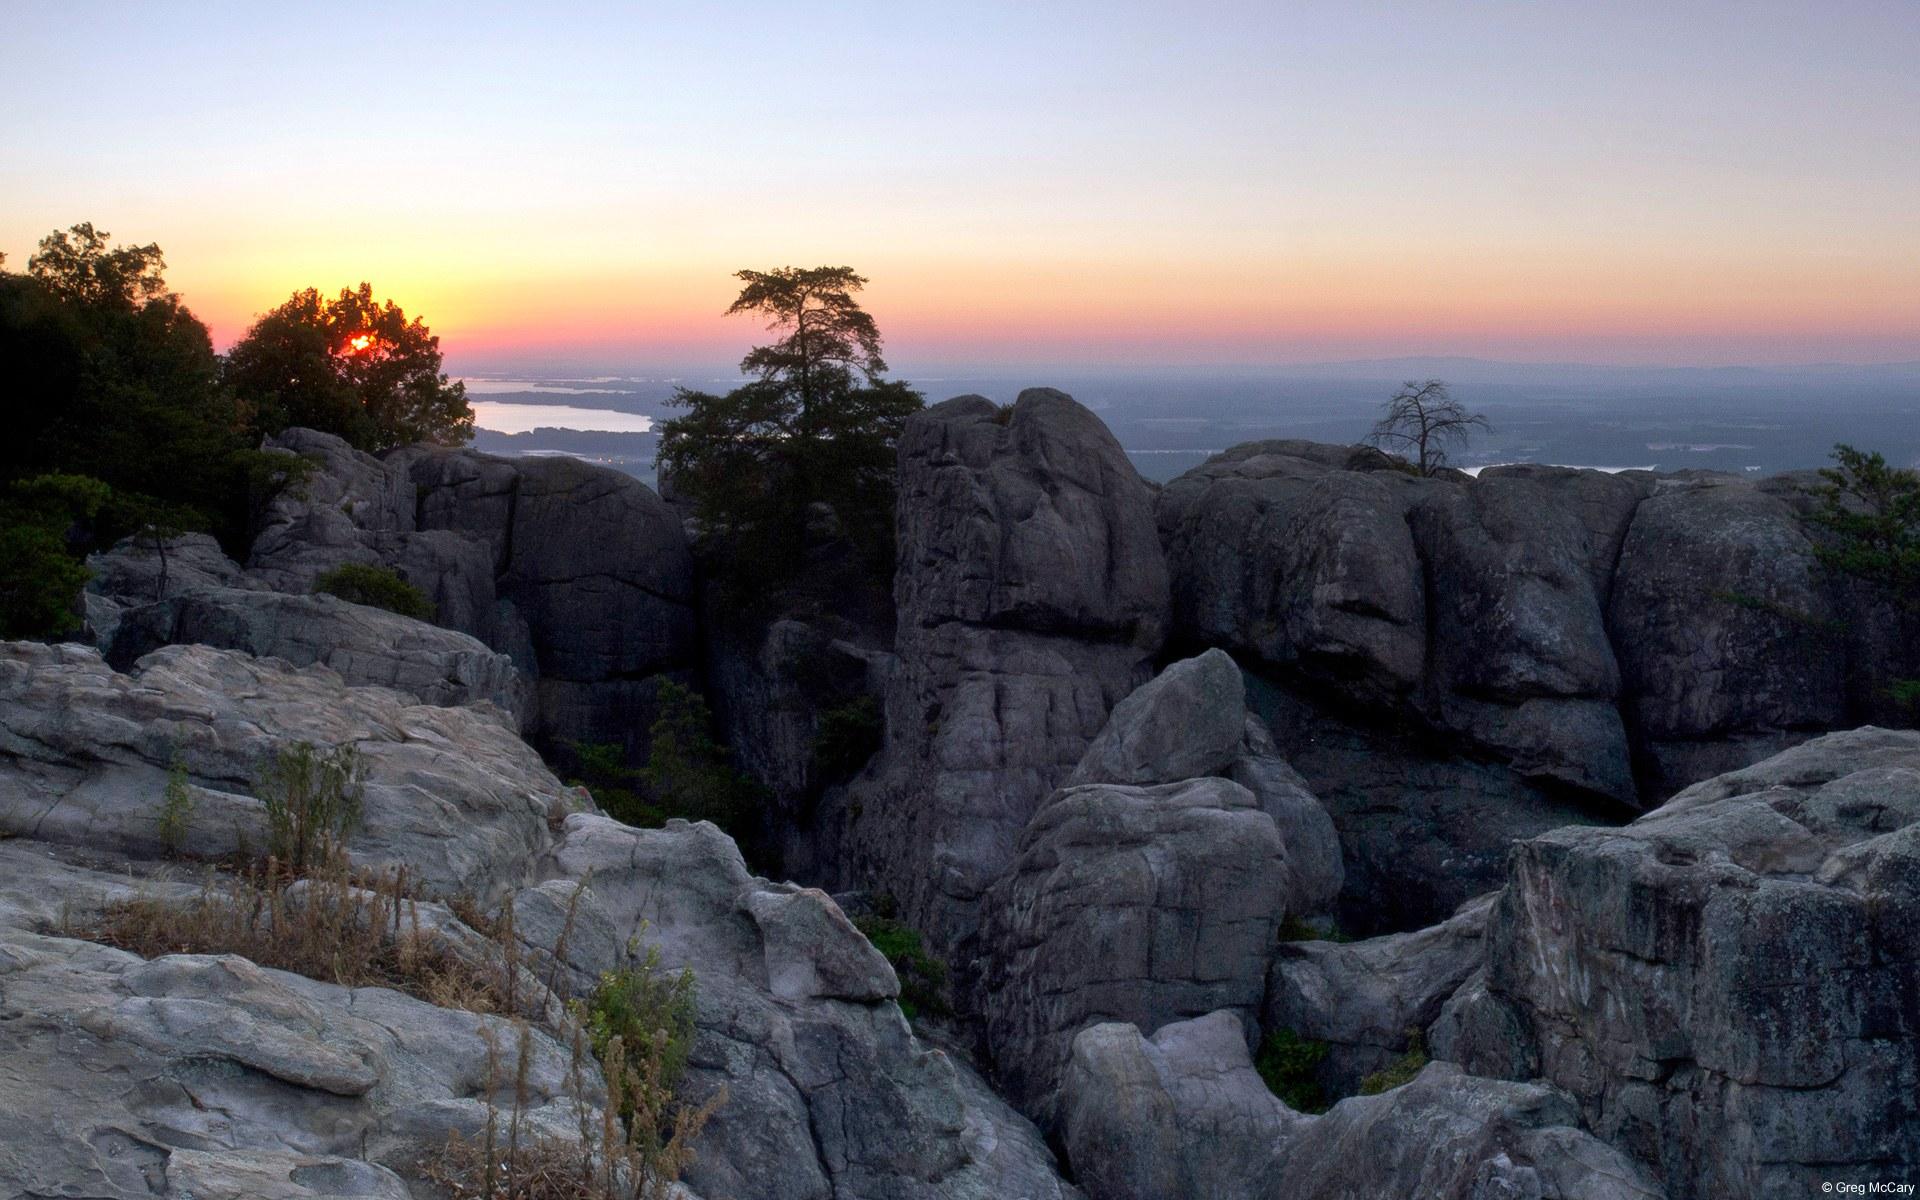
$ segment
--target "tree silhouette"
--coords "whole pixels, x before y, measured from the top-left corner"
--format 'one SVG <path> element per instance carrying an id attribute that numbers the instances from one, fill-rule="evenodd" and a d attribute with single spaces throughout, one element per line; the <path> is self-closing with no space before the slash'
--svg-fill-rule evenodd
<path id="1" fill-rule="evenodd" d="M 1383 449 L 1397 448 L 1410 458 L 1422 476 L 1431 475 L 1446 465 L 1449 447 L 1463 445 L 1474 431 L 1491 427 L 1483 415 L 1469 412 L 1451 396 L 1444 381 L 1430 379 L 1424 382 L 1407 381 L 1399 392 L 1384 405 L 1381 418 L 1374 424 L 1368 440 Z"/>
<path id="2" fill-rule="evenodd" d="M 674 400 L 689 411 L 661 425 L 657 462 L 665 488 L 692 500 L 696 515 L 725 542 L 728 563 L 751 574 L 775 578 L 791 567 L 811 536 L 808 518 L 831 512 L 831 525 L 876 562 L 890 563 L 895 440 L 906 417 L 923 405 L 920 395 L 901 382 L 885 380 L 878 327 L 853 296 L 868 281 L 848 267 L 786 268 L 735 273 L 745 286 L 726 312 L 763 314 L 780 341 L 748 351 L 740 368 L 752 380 L 723 396 L 681 389 Z"/>
<path id="3" fill-rule="evenodd" d="M 418 317 L 410 320 L 396 303 L 376 301 L 366 282 L 326 300 L 312 287 L 295 293 L 286 302 L 261 318 L 226 357 L 225 379 L 237 397 L 250 408 L 255 434 L 272 434 L 293 425 L 338 434 L 360 450 L 378 451 L 418 441 L 460 445 L 472 437 L 474 417 L 462 383 L 447 381 L 438 339 Z"/>

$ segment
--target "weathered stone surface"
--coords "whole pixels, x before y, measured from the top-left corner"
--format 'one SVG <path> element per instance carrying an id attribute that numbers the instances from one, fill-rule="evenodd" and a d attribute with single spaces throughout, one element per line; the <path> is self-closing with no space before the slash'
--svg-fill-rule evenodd
<path id="1" fill-rule="evenodd" d="M 1827 587 L 1810 543 L 1785 503 L 1748 485 L 1711 481 L 1698 486 L 1672 485 L 1640 506 L 1626 538 L 1608 614 L 1610 632 L 1622 665 L 1628 722 L 1637 739 L 1643 785 L 1656 798 L 1719 772 L 1734 769 L 1845 720 L 1845 647 Z"/>
<path id="2" fill-rule="evenodd" d="M 495 709 L 431 707 L 384 688 L 349 687 L 328 667 L 302 668 L 203 646 L 168 646 L 146 657 L 128 674 L 115 673 L 92 648 L 0 642 L 0 831 L 46 840 L 159 855 L 159 815 L 170 766 L 177 758 L 187 773 L 195 800 L 189 842 L 195 854 L 213 856 L 267 845 L 264 808 L 251 792 L 259 772 L 272 755 L 302 740 L 321 748 L 354 745 L 365 765 L 364 819 L 346 843 L 355 862 L 370 866 L 406 865 L 410 876 L 429 890 L 487 895 L 528 880 L 531 862 L 551 844 L 550 822 L 582 802 L 574 791 L 561 785 Z"/>
<path id="3" fill-rule="evenodd" d="M 1485 962 L 1484 934 L 1491 897 L 1473 903 L 1445 923 L 1424 930 L 1345 943 L 1318 941 L 1282 943 L 1275 952 L 1262 1013 L 1264 1029 L 1289 1029 L 1302 1038 L 1325 1043 L 1329 1050 L 1319 1069 L 1319 1082 L 1330 1095 L 1352 1095 L 1365 1077 L 1386 1067 L 1407 1047 L 1410 1033 L 1423 1036 L 1449 999 Z"/>
<path id="4" fill-rule="evenodd" d="M 1236 447 L 1167 484 L 1156 504 L 1157 519 L 1168 554 L 1177 635 L 1194 643 L 1227 647 L 1314 680 L 1359 703 L 1399 702 L 1412 693 L 1422 679 L 1426 647 L 1426 603 L 1422 567 L 1407 520 L 1408 509 L 1426 492 L 1451 485 L 1413 478 L 1386 467 L 1379 455 L 1296 442 L 1259 442 Z M 1361 470 L 1344 469 L 1350 460 L 1363 465 Z"/>
<path id="5" fill-rule="evenodd" d="M 386 989 L 337 987 L 227 956 L 173 955 L 146 961 L 119 950 L 32 931 L 15 922 L 16 909 L 0 918 L 0 1125 L 0 1192 L 9 1195 L 209 1198 L 356 1196 L 393 1200 L 410 1194 L 401 1179 L 421 1153 L 443 1145 L 450 1130 L 477 1137 L 485 1124 L 489 1082 L 483 1028 L 509 1048 L 518 1036 L 506 1019 L 442 1009 Z M 566 1048 L 535 1029 L 526 1076 L 526 1132 L 566 1139 L 578 1138 Z M 12 842 L 0 847 L 0 863 L 26 865 L 44 885 L 85 912 L 86 897 L 135 892 L 135 884 L 37 855 L 35 864 Z M 510 1104 L 511 1075 L 494 1082 L 496 1100 Z M 600 1095 L 597 1066 L 588 1063 L 588 1102 Z"/>
<path id="6" fill-rule="evenodd" d="M 319 466 L 304 486 L 274 500 L 249 557 L 247 576 L 279 591 L 306 592 L 321 572 L 349 561 L 390 566 L 433 597 L 439 623 L 471 634 L 509 657 L 536 684 L 538 717 L 531 732 L 545 743 L 615 741 L 637 754 L 653 715 L 657 676 L 684 672 L 694 664 L 693 569 L 680 521 L 657 495 L 629 475 L 566 458 L 503 459 L 471 451 L 415 445 L 380 459 L 353 450 L 337 437 L 291 429 L 267 445 L 314 458 Z"/>
<path id="7" fill-rule="evenodd" d="M 1244 788 L 1227 780 L 1210 778 L 1157 786 L 1093 785 L 1064 789 L 1036 814 L 1021 839 L 1018 855 L 987 898 L 980 994 L 988 1048 L 1000 1080 L 1016 1102 L 1048 1124 L 1074 1035 L 1091 1023 L 1119 1019 L 1146 1029 L 1224 1008 L 1253 1015 L 1262 997 L 1267 957 L 1289 893 L 1286 851 L 1273 822 Z"/>
<path id="8" fill-rule="evenodd" d="M 1060 1180 L 1039 1134 L 947 1055 L 916 1040 L 893 1000 L 899 988 L 893 972 L 824 893 L 752 878 L 732 842 L 711 825 L 673 821 L 661 830 L 634 830 L 593 814 L 573 816 L 543 870 L 567 879 L 589 879 L 589 925 L 607 922 L 618 945 L 630 936 L 659 947 L 663 964 L 696 972 L 697 1035 L 689 1066 L 689 1094 L 699 1098 L 724 1086 L 729 1098 L 700 1139 L 689 1183 L 702 1194 L 748 1200 L 824 1200 L 829 1198 L 997 1200 L 1008 1196 L 1069 1200 L 1080 1193 Z M 592 961 L 603 939 L 588 938 L 568 959 L 586 976 L 613 964 Z"/>
<path id="9" fill-rule="evenodd" d="M 1176 1196 L 1205 1196 L 1212 1200 L 1344 1200 L 1361 1197 L 1441 1197 L 1465 1200 L 1658 1200 L 1661 1194 L 1635 1162 L 1578 1129 L 1578 1110 L 1556 1091 L 1535 1085 L 1468 1077 L 1446 1064 L 1430 1064 L 1413 1082 L 1384 1094 L 1347 1099 L 1317 1118 L 1294 1113 L 1268 1091 L 1253 1068 L 1236 1020 L 1227 1013 L 1164 1027 L 1149 1040 L 1130 1024 L 1100 1024 L 1078 1035 L 1063 1091 L 1063 1135 L 1070 1159 L 1093 1200 L 1156 1200 Z"/>
<path id="10" fill-rule="evenodd" d="M 1247 712 L 1245 683 L 1239 668 L 1226 652 L 1216 649 L 1171 665 L 1119 703 L 1067 781 L 1068 786 L 1092 783 L 1157 784 L 1211 776 L 1230 778 L 1252 792 L 1279 829 L 1291 871 L 1286 910 L 1294 915 L 1327 911 L 1341 889 L 1343 874 L 1338 836 L 1329 817 L 1297 772 L 1280 757 L 1265 724 Z"/>
<path id="11" fill-rule="evenodd" d="M 1166 574 L 1152 522 L 1150 492 L 1098 418 L 1059 393 L 1039 388 L 1004 410 L 977 396 L 947 401 L 909 419 L 900 442 L 896 657 L 875 670 L 886 677 L 886 746 L 857 787 L 849 787 L 822 820 L 839 848 L 837 884 L 888 894 L 939 949 L 950 952 L 978 929 L 980 896 L 1008 862 L 1034 808 L 1071 772 L 1117 702 L 1143 681 L 1166 624 Z"/>
<path id="12" fill-rule="evenodd" d="M 334 669 L 349 686 L 381 686 L 408 693 L 426 704 L 459 705 L 485 701 L 500 706 L 522 728 L 532 717 L 533 690 L 508 659 L 465 634 L 326 595 L 300 595 L 209 586 L 124 612 L 106 657 L 122 671 L 161 645 L 199 644 L 277 658 L 299 667 L 320 663 Z"/>
<path id="13" fill-rule="evenodd" d="M 1566 829 L 1520 845 L 1490 925 L 1487 991 L 1513 1009 L 1534 1040 L 1541 1073 L 1576 1097 L 1594 1131 L 1658 1167 L 1674 1197 L 1809 1195 L 1842 1164 L 1864 1176 L 1910 1178 L 1920 1169 L 1920 1021 L 1915 1008 L 1920 921 L 1920 733 L 1863 729 L 1822 737 L 1750 767 L 1698 784 L 1622 829 Z"/>
<path id="14" fill-rule="evenodd" d="M 978 396 L 960 397 L 932 407 L 908 421 L 900 440 L 899 569 L 895 591 L 902 624 L 925 627 L 950 622 L 1118 639 L 1149 647 L 1158 645 L 1165 626 L 1167 575 L 1153 521 L 1150 492 L 1100 419 L 1061 392 L 1040 388 L 1025 390 L 1008 410 Z"/>

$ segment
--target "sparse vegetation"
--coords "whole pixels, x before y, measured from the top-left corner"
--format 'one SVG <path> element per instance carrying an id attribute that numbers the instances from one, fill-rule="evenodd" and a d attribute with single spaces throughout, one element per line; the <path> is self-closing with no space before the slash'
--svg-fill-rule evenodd
<path id="1" fill-rule="evenodd" d="M 431 621 L 434 615 L 434 605 L 424 593 L 391 568 L 369 564 L 346 563 L 326 571 L 315 580 L 313 592 L 330 594 L 353 603 L 362 604 L 420 620 Z"/>
<path id="2" fill-rule="evenodd" d="M 189 837 L 192 817 L 196 806 L 194 796 L 183 760 L 177 754 L 171 761 L 157 821 L 158 831 L 161 842 L 171 854 L 178 855 L 184 852 Z"/>
<path id="3" fill-rule="evenodd" d="M 1296 915 L 1289 914 L 1283 921 L 1277 933 L 1277 940 L 1282 943 L 1321 941 L 1336 943 L 1349 943 L 1356 939 L 1335 922 L 1327 919 L 1323 924 L 1313 924 Z"/>
<path id="4" fill-rule="evenodd" d="M 1380 1070 L 1365 1077 L 1360 1086 L 1359 1095 L 1374 1095 L 1402 1086 L 1411 1081 L 1430 1061 L 1424 1045 L 1423 1035 L 1419 1029 L 1407 1029 L 1407 1045 L 1402 1055 Z"/>
<path id="5" fill-rule="evenodd" d="M 437 1005 L 486 1013 L 512 1012 L 516 1006 L 516 956 L 502 955 L 487 963 L 459 956 L 432 934 L 422 932 L 406 873 L 397 871 L 365 876 L 355 873 L 337 848 L 326 860 L 298 873 L 277 859 L 243 871 L 222 888 L 212 875 L 199 895 L 185 904 L 145 898 L 110 905 L 96 922 L 70 930 L 74 935 L 104 942 L 150 958 L 174 953 L 239 955 L 257 963 L 349 987 L 378 986 L 402 991 Z"/>
<path id="6" fill-rule="evenodd" d="M 338 746 L 323 752 L 303 741 L 281 749 L 264 767 L 256 784 L 256 794 L 265 806 L 269 822 L 269 856 L 297 873 L 328 859 L 344 837 L 360 821 L 363 790 L 363 768 L 357 752 L 352 746 Z"/>
<path id="7" fill-rule="evenodd" d="M 873 695 L 862 695 L 821 712 L 813 744 L 813 761 L 820 780 L 835 781 L 849 777 L 858 772 L 881 746 L 885 730 L 879 701 Z"/>
<path id="8" fill-rule="evenodd" d="M 1397 448 L 1420 475 L 1431 476 L 1447 465 L 1450 448 L 1464 445 L 1473 433 L 1490 427 L 1484 415 L 1470 412 L 1451 396 L 1447 384 L 1434 378 L 1423 382 L 1409 381 L 1386 403 L 1367 440 L 1383 449 Z"/>
<path id="9" fill-rule="evenodd" d="M 703 696 L 676 682 L 662 681 L 658 695 L 660 712 L 650 729 L 646 766 L 630 767 L 620 746 L 612 743 L 578 742 L 571 744 L 576 770 L 572 783 L 586 788 L 602 810 L 623 823 L 645 828 L 657 827 L 674 818 L 711 821 L 740 840 L 750 837 L 765 795 L 758 782 L 734 766 L 728 749 L 711 735 L 712 716 Z"/>
<path id="10" fill-rule="evenodd" d="M 606 1062 L 616 1048 L 625 1059 L 627 1076 L 635 1083 L 671 1092 L 683 1077 L 694 1034 L 694 977 L 691 971 L 669 972 L 660 966 L 658 947 L 651 947 L 644 955 L 632 954 L 633 965 L 604 975 L 580 1011 L 596 1055 Z M 622 1115 L 631 1119 L 635 1113 L 627 1109 Z"/>
<path id="11" fill-rule="evenodd" d="M 921 933 L 894 917 L 891 897 L 882 896 L 875 904 L 876 911 L 857 918 L 854 924 L 868 940 L 893 966 L 900 983 L 899 1007 L 910 1020 L 917 1020 L 924 1016 L 944 1016 L 952 1011 L 946 996 L 947 968 L 945 962 L 926 949 Z"/>
<path id="12" fill-rule="evenodd" d="M 1326 1043 L 1301 1038 L 1290 1029 L 1278 1028 L 1267 1033 L 1256 1053 L 1255 1067 L 1268 1088 L 1290 1108 L 1303 1113 L 1322 1113 L 1331 1103 L 1317 1077 L 1318 1068 L 1329 1052 Z"/>

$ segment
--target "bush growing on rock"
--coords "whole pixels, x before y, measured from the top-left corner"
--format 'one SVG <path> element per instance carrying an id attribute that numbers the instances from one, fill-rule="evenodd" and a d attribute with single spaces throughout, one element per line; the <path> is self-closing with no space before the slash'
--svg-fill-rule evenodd
<path id="1" fill-rule="evenodd" d="M 952 1011 L 946 997 L 947 967 L 944 961 L 926 949 L 921 933 L 891 915 L 891 902 L 881 905 L 882 911 L 861 916 L 855 920 L 856 927 L 893 967 L 900 982 L 899 1007 L 910 1020 L 917 1020 L 923 1015 L 945 1015 Z"/>
<path id="2" fill-rule="evenodd" d="M 694 1035 L 694 976 L 690 969 L 672 973 L 661 967 L 658 947 L 651 947 L 644 955 L 632 954 L 633 965 L 603 974 L 591 996 L 582 1004 L 580 1013 L 595 1053 L 604 1062 L 617 1056 L 623 1062 L 623 1073 L 638 1089 L 620 1115 L 631 1122 L 649 1094 L 664 1092 L 670 1095 L 684 1075 Z M 652 1123 L 657 1133 L 659 1112 Z"/>
<path id="3" fill-rule="evenodd" d="M 195 802 L 184 763 L 177 754 L 170 766 L 157 821 L 160 840 L 170 853 L 178 855 L 186 849 Z"/>
<path id="4" fill-rule="evenodd" d="M 423 621 L 432 621 L 435 608 L 426 595 L 392 568 L 362 563 L 345 563 L 326 571 L 315 579 L 313 592 L 330 594 L 353 603 L 366 605 Z"/>
<path id="5" fill-rule="evenodd" d="M 1316 1077 L 1317 1069 L 1328 1053 L 1328 1046 L 1322 1042 L 1301 1038 L 1290 1029 L 1272 1029 L 1263 1039 L 1255 1059 L 1255 1068 L 1270 1090 L 1290 1108 L 1300 1113 L 1321 1113 L 1331 1105 Z"/>
<path id="6" fill-rule="evenodd" d="M 340 841 L 360 820 L 364 771 L 357 751 L 351 746 L 337 746 L 323 752 L 305 741 L 281 749 L 265 766 L 256 785 L 256 793 L 265 806 L 269 828 L 269 855 L 297 872 L 322 863 L 338 849 Z"/>
<path id="7" fill-rule="evenodd" d="M 1430 1061 L 1421 1031 L 1414 1028 L 1407 1030 L 1407 1046 L 1402 1055 L 1379 1071 L 1369 1075 L 1362 1080 L 1359 1091 L 1360 1095 L 1376 1095 L 1404 1085 L 1412 1080 Z"/>
<path id="8" fill-rule="evenodd" d="M 857 773 L 881 746 L 885 731 L 879 701 L 873 695 L 863 695 L 821 713 L 813 745 L 813 761 L 822 780 L 838 781 Z"/>

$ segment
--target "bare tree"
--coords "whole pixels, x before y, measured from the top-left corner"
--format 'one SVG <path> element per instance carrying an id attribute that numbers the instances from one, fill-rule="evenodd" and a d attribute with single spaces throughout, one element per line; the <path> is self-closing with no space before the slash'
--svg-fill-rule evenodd
<path id="1" fill-rule="evenodd" d="M 1474 431 L 1491 428 L 1482 414 L 1470 413 L 1451 396 L 1445 382 L 1431 378 L 1423 383 L 1409 380 L 1383 408 L 1381 418 L 1374 426 L 1367 440 L 1384 449 L 1396 449 L 1413 460 L 1421 475 L 1430 475 L 1446 465 L 1449 446 L 1463 445 Z"/>

